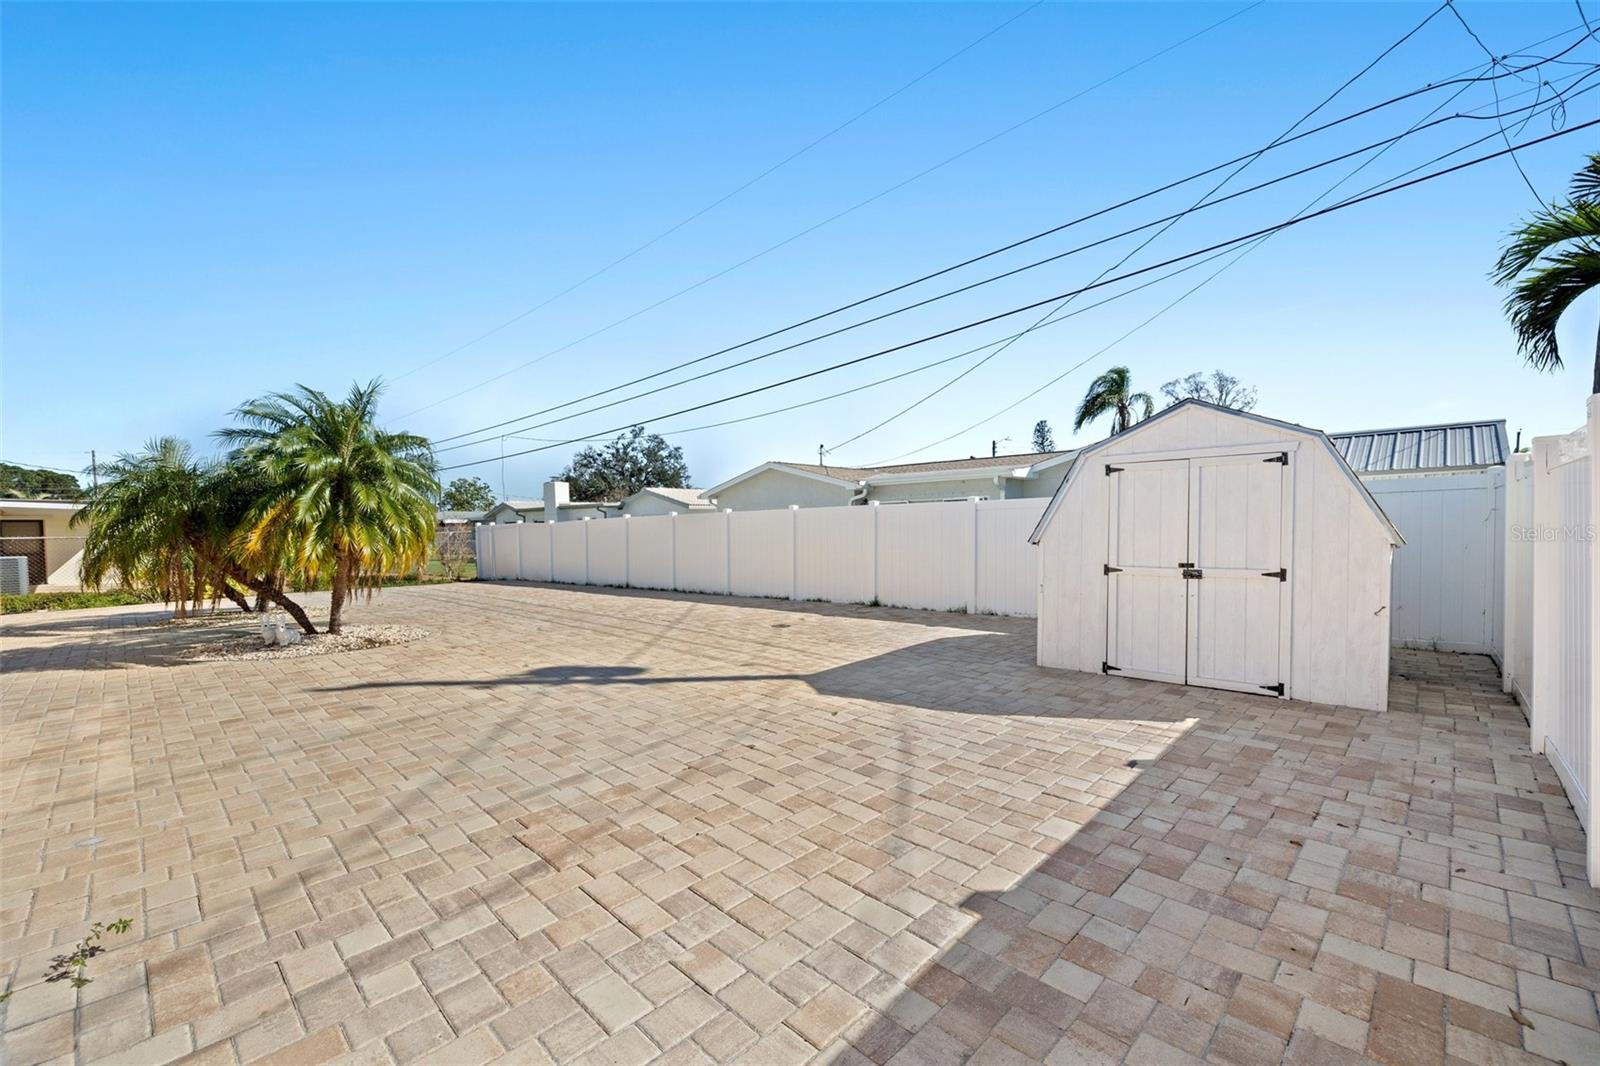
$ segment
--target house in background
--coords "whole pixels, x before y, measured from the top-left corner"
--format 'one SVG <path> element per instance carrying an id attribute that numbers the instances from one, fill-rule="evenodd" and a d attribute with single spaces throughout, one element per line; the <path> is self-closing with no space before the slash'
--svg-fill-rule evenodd
<path id="1" fill-rule="evenodd" d="M 481 520 L 488 523 L 511 524 L 520 521 L 535 522 L 580 520 L 586 518 L 603 518 L 618 515 L 620 503 L 616 501 L 571 501 L 570 486 L 566 481 L 545 481 L 542 500 L 509 499 L 500 502 L 485 512 Z"/>
<path id="2" fill-rule="evenodd" d="M 887 504 L 980 498 L 988 499 L 1049 498 L 1065 476 L 1076 451 L 1059 451 L 868 467 L 848 467 L 775 461 L 764 463 L 700 493 L 701 500 L 714 501 L 718 507 L 739 511 L 779 509 L 794 505 L 802 507 L 828 507 L 875 502 Z"/>
<path id="3" fill-rule="evenodd" d="M 647 487 L 624 498 L 619 505 L 621 513 L 635 516 L 658 515 L 710 511 L 717 509 L 717 500 L 706 500 L 701 498 L 701 490 L 690 488 Z"/>
<path id="4" fill-rule="evenodd" d="M 33 591 L 75 591 L 81 589 L 80 566 L 84 541 L 82 530 L 70 528 L 70 519 L 83 505 L 82 501 L 0 499 L 0 556 L 22 556 L 28 558 L 28 581 Z"/>

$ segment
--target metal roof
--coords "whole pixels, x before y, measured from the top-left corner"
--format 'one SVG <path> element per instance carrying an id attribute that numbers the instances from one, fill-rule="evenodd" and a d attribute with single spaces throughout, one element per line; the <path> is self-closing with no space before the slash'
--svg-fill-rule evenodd
<path id="1" fill-rule="evenodd" d="M 1504 420 L 1492 420 L 1328 434 L 1333 444 L 1354 470 L 1359 474 L 1432 470 L 1475 469 L 1504 464 L 1510 451 Z"/>

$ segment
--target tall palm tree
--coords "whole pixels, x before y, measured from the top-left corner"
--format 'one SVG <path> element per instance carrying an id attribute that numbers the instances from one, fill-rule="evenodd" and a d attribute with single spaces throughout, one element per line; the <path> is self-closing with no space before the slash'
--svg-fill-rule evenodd
<path id="1" fill-rule="evenodd" d="M 342 402 L 302 385 L 292 392 L 273 394 L 244 404 L 234 412 L 242 425 L 219 432 L 220 438 L 236 446 L 236 460 L 260 477 L 265 488 L 240 541 L 240 551 L 259 568 L 299 574 L 312 579 L 332 573 L 332 596 L 328 632 L 340 633 L 343 608 L 360 585 L 388 574 L 422 567 L 430 555 L 436 524 L 434 504 L 439 492 L 431 446 L 423 436 L 385 431 L 375 424 L 381 381 L 354 386 Z"/>
<path id="2" fill-rule="evenodd" d="M 1563 365 L 1557 346 L 1556 325 L 1563 312 L 1584 293 L 1600 285 L 1600 153 L 1594 153 L 1573 179 L 1567 200 L 1539 210 L 1513 232 L 1492 273 L 1497 284 L 1514 286 L 1505 306 L 1518 340 L 1519 350 L 1537 370 L 1555 370 Z M 1597 334 L 1592 392 L 1600 393 L 1600 334 Z"/>
<path id="3" fill-rule="evenodd" d="M 1111 368 L 1093 381 L 1077 409 L 1074 422 L 1074 433 L 1078 432 L 1087 423 L 1107 413 L 1114 413 L 1113 434 L 1124 432 L 1135 422 L 1151 417 L 1153 410 L 1153 400 L 1148 393 L 1131 391 L 1131 373 L 1125 365 Z"/>

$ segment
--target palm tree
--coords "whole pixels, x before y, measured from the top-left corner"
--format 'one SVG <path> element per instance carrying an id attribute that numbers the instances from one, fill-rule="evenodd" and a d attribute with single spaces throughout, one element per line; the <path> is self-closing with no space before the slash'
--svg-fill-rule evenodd
<path id="1" fill-rule="evenodd" d="M 382 430 L 375 422 L 381 383 L 376 380 L 365 386 L 355 384 L 342 402 L 302 385 L 290 393 L 274 393 L 243 405 L 234 413 L 243 425 L 219 432 L 220 438 L 236 446 L 236 460 L 260 478 L 265 488 L 238 543 L 242 555 L 260 569 L 298 574 L 314 580 L 332 573 L 332 594 L 328 633 L 340 633 L 343 608 L 360 585 L 390 573 L 420 568 L 430 555 L 436 524 L 434 502 L 439 493 L 431 447 L 425 437 Z"/>
<path id="2" fill-rule="evenodd" d="M 1600 284 L 1600 153 L 1594 153 L 1574 178 L 1566 201 L 1539 210 L 1512 233 L 1492 275 L 1498 284 L 1514 286 L 1504 306 L 1517 337 L 1519 351 L 1539 370 L 1555 370 L 1563 365 L 1557 346 L 1556 325 L 1563 312 L 1581 295 Z M 1600 335 L 1597 335 L 1592 391 L 1600 394 Z"/>
<path id="3" fill-rule="evenodd" d="M 1135 422 L 1151 417 L 1153 410 L 1153 401 L 1148 393 L 1131 391 L 1131 374 L 1126 366 L 1118 366 L 1108 370 L 1092 382 L 1077 410 L 1074 423 L 1074 433 L 1078 432 L 1087 423 L 1107 413 L 1115 412 L 1112 434 L 1124 432 Z M 1137 418 L 1133 417 L 1136 409 L 1140 412 Z"/>
<path id="4" fill-rule="evenodd" d="M 168 603 L 174 603 L 176 617 L 185 617 L 192 601 L 198 607 L 209 579 L 204 555 L 194 548 L 205 473 L 188 444 L 175 437 L 152 439 L 141 453 L 123 454 L 103 470 L 103 482 L 93 499 L 72 517 L 72 526 L 87 525 L 81 565 L 81 581 L 94 589 L 113 579 L 124 585 L 154 590 Z"/>
<path id="5" fill-rule="evenodd" d="M 87 526 L 80 578 L 89 587 L 100 587 L 113 578 L 125 586 L 152 589 L 173 605 L 180 619 L 207 600 L 226 597 L 248 613 L 251 608 L 238 587 L 247 588 L 284 608 L 307 631 L 314 632 L 303 610 L 262 577 L 245 569 L 230 551 L 234 533 L 248 508 L 247 487 L 236 470 L 197 459 L 189 443 L 167 436 L 150 441 L 141 453 L 123 455 L 103 470 L 101 485 L 89 502 L 72 517 L 72 526 Z"/>

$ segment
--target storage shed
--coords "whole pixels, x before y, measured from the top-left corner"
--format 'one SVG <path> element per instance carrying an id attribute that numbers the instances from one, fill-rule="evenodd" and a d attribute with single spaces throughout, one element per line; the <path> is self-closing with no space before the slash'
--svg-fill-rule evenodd
<path id="1" fill-rule="evenodd" d="M 1392 553 L 1404 540 L 1325 434 L 1313 429 L 1190 399 L 1080 453 L 1030 538 L 1039 548 L 1038 663 L 1042 666 L 1100 672 L 1375 710 L 1387 707 Z"/>

